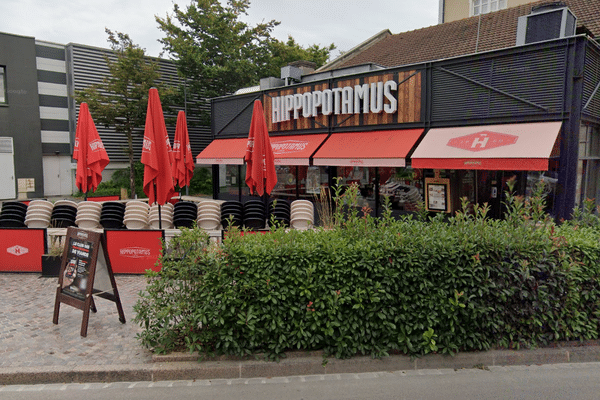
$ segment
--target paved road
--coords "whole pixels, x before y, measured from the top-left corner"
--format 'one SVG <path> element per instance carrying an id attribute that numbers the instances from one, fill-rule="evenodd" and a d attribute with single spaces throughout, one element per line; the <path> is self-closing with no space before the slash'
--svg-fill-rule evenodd
<path id="1" fill-rule="evenodd" d="M 0 387 L 0 399 L 7 400 L 26 398 L 32 400 L 49 400 L 79 397 L 90 399 L 112 400 L 118 398 L 153 400 L 174 399 L 243 399 L 247 400 L 314 399 L 442 399 L 447 400 L 482 399 L 600 399 L 600 363 L 576 363 L 532 366 L 491 367 L 487 370 L 477 369 L 443 369 L 376 373 L 342 374 L 223 380 L 176 381 L 120 383 L 62 384 Z"/>

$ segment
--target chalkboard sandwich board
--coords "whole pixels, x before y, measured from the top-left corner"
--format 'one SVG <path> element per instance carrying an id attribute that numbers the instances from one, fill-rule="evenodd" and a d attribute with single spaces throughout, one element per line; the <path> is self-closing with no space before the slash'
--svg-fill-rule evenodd
<path id="1" fill-rule="evenodd" d="M 53 323 L 58 324 L 60 304 L 64 303 L 83 311 L 83 317 L 81 329 L 81 336 L 86 337 L 90 311 L 97 312 L 93 296 L 100 297 L 115 302 L 118 310 L 120 322 L 125 323 L 125 318 L 109 258 L 104 234 L 77 228 L 68 227 L 65 239 L 65 248 L 62 257 L 54 310 Z"/>

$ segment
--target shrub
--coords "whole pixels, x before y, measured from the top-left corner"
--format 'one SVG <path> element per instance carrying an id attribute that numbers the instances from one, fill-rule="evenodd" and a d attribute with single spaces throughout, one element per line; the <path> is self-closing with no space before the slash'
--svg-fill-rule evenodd
<path id="1" fill-rule="evenodd" d="M 149 285 L 136 306 L 136 319 L 145 329 L 140 335 L 141 344 L 162 352 L 183 348 L 206 354 L 246 355 L 263 352 L 269 359 L 277 359 L 292 349 L 319 349 L 341 358 L 365 353 L 379 358 L 395 350 L 415 356 L 434 352 L 452 354 L 458 351 L 485 350 L 493 346 L 508 347 L 534 346 L 560 339 L 598 339 L 600 315 L 599 257 L 598 230 L 594 227 L 581 228 L 570 224 L 558 226 L 537 211 L 544 203 L 539 199 L 525 200 L 508 195 L 506 220 L 487 219 L 487 207 L 475 207 L 474 214 L 459 212 L 447 219 L 443 215 L 393 220 L 388 215 L 379 221 L 371 217 L 368 209 L 358 209 L 354 204 L 356 187 L 335 195 L 330 228 L 300 231 L 277 228 L 264 235 L 230 229 L 221 246 L 206 246 L 207 237 L 199 230 L 186 230 L 172 241 L 172 252 L 161 257 L 162 271 L 149 274 Z"/>

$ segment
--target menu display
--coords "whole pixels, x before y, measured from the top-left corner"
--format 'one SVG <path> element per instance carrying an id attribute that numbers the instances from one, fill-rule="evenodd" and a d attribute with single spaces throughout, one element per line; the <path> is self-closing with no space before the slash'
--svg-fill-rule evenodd
<path id="1" fill-rule="evenodd" d="M 67 231 L 65 241 L 67 245 L 63 253 L 54 309 L 53 323 L 58 325 L 60 304 L 63 303 L 82 310 L 83 316 L 81 330 L 81 336 L 86 337 L 90 311 L 96 312 L 94 296 L 106 299 L 116 303 L 120 321 L 125 324 L 125 318 L 119 295 L 106 248 L 106 237 L 100 233 L 69 227 Z M 98 274 L 99 281 L 95 283 L 96 274 Z"/>
<path id="2" fill-rule="evenodd" d="M 64 293 L 80 299 L 84 301 L 87 288 L 91 255 L 91 250 L 93 247 L 93 243 L 79 240 L 71 237 L 68 244 L 68 261 L 63 276 L 62 288 Z"/>
<path id="3" fill-rule="evenodd" d="M 428 211 L 437 212 L 444 212 L 448 213 L 452 211 L 450 192 L 450 180 L 447 178 L 442 178 L 436 177 L 434 178 L 425 178 L 425 184 L 426 206 Z"/>
<path id="4" fill-rule="evenodd" d="M 445 211 L 447 209 L 446 198 L 446 186 L 439 184 L 430 184 L 427 186 L 428 194 L 428 208 L 431 210 Z"/>

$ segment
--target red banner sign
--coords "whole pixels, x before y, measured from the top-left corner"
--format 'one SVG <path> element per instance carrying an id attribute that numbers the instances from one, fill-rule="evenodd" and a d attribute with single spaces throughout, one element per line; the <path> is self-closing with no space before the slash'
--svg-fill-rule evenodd
<path id="1" fill-rule="evenodd" d="M 160 268 L 155 265 L 159 257 L 162 248 L 161 241 L 164 238 L 162 230 L 105 230 L 108 251 L 113 271 L 115 273 L 143 274 L 148 268 L 157 272 Z"/>
<path id="2" fill-rule="evenodd" d="M 0 271 L 7 272 L 41 272 L 41 257 L 45 252 L 46 229 L 29 229 L 27 228 L 19 229 L 4 228 L 0 230 Z"/>

